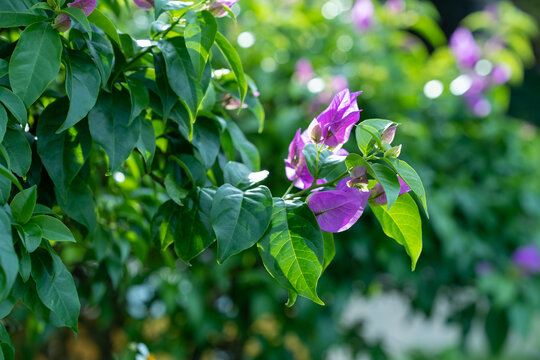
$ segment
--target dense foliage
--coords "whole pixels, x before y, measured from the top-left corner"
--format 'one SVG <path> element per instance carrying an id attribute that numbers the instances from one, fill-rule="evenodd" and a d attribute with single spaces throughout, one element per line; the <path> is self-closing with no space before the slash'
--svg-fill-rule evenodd
<path id="1" fill-rule="evenodd" d="M 289 147 L 285 173 L 292 184 L 281 198 L 262 183 L 269 171 L 261 171 L 261 158 L 256 147 L 245 136 L 235 119 L 243 113 L 256 120 L 259 132 L 263 130 L 264 114 L 255 85 L 244 73 L 242 62 L 234 47 L 218 29 L 217 17 L 234 16 L 230 8 L 236 1 L 189 2 L 135 0 L 136 6 L 153 12 L 154 20 L 145 30 L 147 38 L 140 40 L 119 31 L 93 0 L 4 1 L 0 5 L 1 46 L 0 51 L 0 202 L 0 318 L 10 317 L 0 324 L 0 346 L 2 358 L 13 359 L 15 350 L 7 333 L 16 331 L 20 318 L 25 318 L 28 332 L 43 333 L 43 326 L 69 327 L 77 334 L 81 312 L 91 319 L 96 307 L 108 316 L 98 315 L 104 324 L 115 318 L 116 295 L 135 290 L 130 285 L 142 266 L 148 269 L 160 264 L 181 268 L 201 255 L 208 263 L 215 251 L 218 264 L 233 263 L 235 256 L 256 246 L 265 269 L 289 292 L 288 307 L 301 295 L 323 305 L 316 289 L 320 276 L 336 254 L 332 233 L 348 230 L 369 205 L 387 235 L 403 245 L 415 267 L 422 248 L 421 216 L 412 193 L 427 213 L 426 195 L 420 177 L 411 166 L 399 158 L 402 146 L 392 146 L 398 125 L 390 120 L 370 119 L 359 122 L 358 94 L 341 88 L 303 134 L 299 129 Z M 164 294 L 158 306 L 173 309 L 182 296 L 174 293 L 171 305 Z M 355 154 L 342 149 L 353 133 L 356 146 Z M 180 350 L 183 354 L 197 353 L 197 341 Z M 131 302 L 143 302 L 148 293 L 132 297 Z M 216 271 L 195 263 L 204 272 Z M 105 9 L 120 11 L 113 3 Z M 25 316 L 26 307 L 35 317 Z"/>

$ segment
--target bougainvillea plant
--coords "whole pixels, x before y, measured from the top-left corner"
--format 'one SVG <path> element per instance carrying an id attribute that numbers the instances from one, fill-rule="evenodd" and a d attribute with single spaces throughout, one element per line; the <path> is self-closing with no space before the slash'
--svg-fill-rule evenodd
<path id="1" fill-rule="evenodd" d="M 122 272 L 117 270 L 125 261 L 130 248 L 110 239 L 140 237 L 163 252 L 172 252 L 187 264 L 216 241 L 218 263 L 256 245 L 267 271 L 290 292 L 289 305 L 300 295 L 322 304 L 317 292 L 317 281 L 335 253 L 332 233 L 350 229 L 369 204 L 386 234 L 405 247 L 414 268 L 422 247 L 420 214 L 411 192 L 426 210 L 426 196 L 419 176 L 408 164 L 398 158 L 402 146 L 392 146 L 397 124 L 387 120 L 371 119 L 358 124 L 360 113 L 356 100 L 358 94 L 343 90 L 303 133 L 299 130 L 290 146 L 285 171 L 292 184 L 283 197 L 274 197 L 270 189 L 260 184 L 269 174 L 260 170 L 260 154 L 233 119 L 240 112 L 250 112 L 264 126 L 264 115 L 255 86 L 244 73 L 239 56 L 225 36 L 219 33 L 216 18 L 228 15 L 236 1 L 201 1 L 197 2 L 134 0 L 135 5 L 156 15 L 147 39 L 137 40 L 117 30 L 113 22 L 97 8 L 95 0 L 26 0 L 0 2 L 0 236 L 0 318 L 5 318 L 20 301 L 45 323 L 69 327 L 76 333 L 81 308 L 75 280 L 60 256 L 71 247 L 83 252 L 86 263 L 105 264 L 113 286 L 118 286 Z M 106 199 L 113 179 L 121 181 L 128 176 L 157 203 L 151 214 L 140 204 L 122 214 L 115 213 Z M 0 356 L 13 360 L 15 353 L 4 324 L 0 322 Z M 354 131 L 359 154 L 350 154 L 342 148 Z M 130 216 L 148 217 L 146 228 L 130 228 Z"/>

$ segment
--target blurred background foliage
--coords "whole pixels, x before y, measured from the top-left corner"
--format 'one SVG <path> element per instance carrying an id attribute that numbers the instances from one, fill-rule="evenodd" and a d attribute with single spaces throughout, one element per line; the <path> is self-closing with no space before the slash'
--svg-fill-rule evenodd
<path id="1" fill-rule="evenodd" d="M 78 340 L 70 332 L 47 327 L 19 305 L 7 322 L 20 359 L 375 359 L 538 359 L 540 352 L 540 276 L 520 265 L 512 255 L 520 246 L 540 247 L 540 137 L 536 128 L 540 122 L 537 100 L 540 86 L 540 67 L 534 63 L 540 48 L 535 20 L 540 18 L 540 3 L 533 1 L 496 2 L 475 0 L 445 1 L 373 0 L 374 12 L 365 26 L 354 26 L 351 0 L 242 0 L 232 9 L 238 20 L 225 19 L 219 24 L 238 48 L 246 71 L 258 88 L 266 114 L 266 129 L 259 135 L 257 120 L 247 111 L 230 113 L 260 150 L 262 167 L 271 172 L 267 185 L 277 194 L 286 190 L 283 157 L 297 127 L 304 128 L 325 107 L 335 92 L 345 87 L 364 91 L 359 100 L 363 118 L 385 118 L 401 123 L 395 144 L 403 143 L 403 158 L 417 169 L 425 183 L 430 209 L 430 221 L 424 221 L 424 250 L 415 272 L 410 272 L 408 259 L 400 247 L 384 236 L 369 212 L 349 231 L 336 238 L 336 257 L 318 284 L 325 308 L 301 298 L 293 308 L 284 307 L 288 295 L 266 274 L 253 249 L 218 266 L 210 248 L 189 266 L 151 246 L 149 220 L 163 201 L 138 185 L 142 178 L 133 159 L 128 160 L 123 173 L 109 178 L 105 188 L 98 174 L 93 174 L 100 216 L 116 229 L 112 239 L 104 234 L 90 250 L 87 244 L 67 248 L 61 256 L 75 276 L 82 305 Z M 124 1 L 100 0 L 98 4 L 122 30 L 142 39 L 152 20 L 149 14 Z M 481 64 L 468 69 L 458 64 L 448 42 L 458 25 L 470 28 L 482 53 Z M 497 65 L 507 70 L 508 82 L 492 80 Z M 480 104 L 470 100 L 475 80 L 481 81 Z"/>

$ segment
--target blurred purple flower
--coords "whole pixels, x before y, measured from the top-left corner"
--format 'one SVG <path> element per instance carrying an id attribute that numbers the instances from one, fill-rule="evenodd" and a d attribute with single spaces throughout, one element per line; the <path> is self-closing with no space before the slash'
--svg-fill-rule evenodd
<path id="1" fill-rule="evenodd" d="M 87 16 L 88 16 L 93 12 L 96 7 L 96 0 L 76 0 L 71 3 L 68 4 L 69 7 L 73 7 L 81 9 L 85 14 Z"/>
<path id="2" fill-rule="evenodd" d="M 314 76 L 314 71 L 311 63 L 308 59 L 304 58 L 300 58 L 296 63 L 295 68 L 295 76 L 298 82 L 303 85 L 307 84 Z"/>
<path id="3" fill-rule="evenodd" d="M 372 27 L 373 23 L 374 12 L 374 8 L 373 4 L 371 0 L 357 0 L 352 10 L 352 20 L 354 24 L 357 29 L 363 32 L 368 30 Z"/>
<path id="4" fill-rule="evenodd" d="M 352 128 L 359 120 L 360 114 L 356 100 L 358 96 L 362 92 L 350 93 L 348 88 L 337 94 L 333 99 L 329 107 L 320 114 L 316 119 L 320 125 L 322 130 L 322 137 L 324 144 L 332 148 L 338 148 L 348 141 Z"/>
<path id="5" fill-rule="evenodd" d="M 372 196 L 374 199 L 375 203 L 380 204 L 378 205 L 383 205 L 387 203 L 387 198 L 385 193 L 380 183 L 377 183 L 374 187 L 372 191 Z M 411 190 L 410 188 L 400 176 L 398 174 L 398 178 L 400 185 L 400 191 L 398 196 L 406 193 L 410 191 Z"/>
<path id="6" fill-rule="evenodd" d="M 321 229 L 328 232 L 341 232 L 348 229 L 359 219 L 363 212 L 367 203 L 370 193 L 369 191 L 363 192 L 356 187 L 350 188 L 347 184 L 352 178 L 344 178 L 338 184 L 335 190 L 323 191 L 311 195 L 308 200 L 308 205 L 314 213 Z"/>
<path id="7" fill-rule="evenodd" d="M 511 256 L 511 261 L 519 268 L 524 272 L 528 274 L 535 274 L 540 273 L 540 254 L 536 246 L 532 245 L 527 245 L 518 248 Z"/>
<path id="8" fill-rule="evenodd" d="M 229 9 L 239 1 L 237 0 L 215 0 L 209 4 L 209 8 L 212 13 L 217 17 L 223 17 L 227 15 L 227 11 L 225 10 L 224 6 L 228 7 Z"/>
<path id="9" fill-rule="evenodd" d="M 136 5 L 137 6 L 142 9 L 147 10 L 152 10 L 154 7 L 154 0 L 133 0 Z"/>
<path id="10" fill-rule="evenodd" d="M 495 66 L 491 74 L 492 79 L 494 83 L 499 85 L 502 84 L 507 83 L 510 78 L 510 72 L 508 68 L 506 66 L 502 65 L 498 65 L 496 66 Z"/>
<path id="11" fill-rule="evenodd" d="M 332 78 L 332 85 L 334 92 L 339 92 L 345 90 L 347 87 L 348 89 L 348 81 L 346 77 L 342 75 L 337 75 Z"/>
<path id="12" fill-rule="evenodd" d="M 405 10 L 406 5 L 404 1 L 402 0 L 387 0 L 386 4 L 385 2 L 385 7 L 389 10 L 394 13 L 399 13 Z"/>
<path id="13" fill-rule="evenodd" d="M 485 117 L 490 114 L 492 109 L 491 104 L 487 99 L 480 95 L 478 96 L 469 96 L 465 98 L 466 102 L 475 115 L 479 117 Z"/>
<path id="14" fill-rule="evenodd" d="M 455 57 L 459 65 L 468 68 L 472 68 L 481 57 L 481 53 L 480 49 L 476 43 L 472 33 L 468 28 L 460 27 L 455 31 L 451 37 L 450 42 L 450 46 Z"/>
<path id="15" fill-rule="evenodd" d="M 489 79 L 483 76 L 477 75 L 473 75 L 470 77 L 471 83 L 471 84 L 469 88 L 464 95 L 467 96 L 477 96 L 482 95 L 483 91 L 488 87 L 489 83 Z"/>

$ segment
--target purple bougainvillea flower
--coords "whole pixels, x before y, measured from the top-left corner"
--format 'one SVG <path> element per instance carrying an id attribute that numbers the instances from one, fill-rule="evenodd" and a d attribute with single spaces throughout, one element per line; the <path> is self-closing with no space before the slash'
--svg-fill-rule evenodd
<path id="1" fill-rule="evenodd" d="M 315 76 L 313 68 L 311 63 L 308 59 L 304 58 L 300 58 L 296 63 L 295 68 L 295 77 L 300 84 L 304 85 L 306 84 Z"/>
<path id="2" fill-rule="evenodd" d="M 352 20 L 356 28 L 361 31 L 367 31 L 372 27 L 373 23 L 374 12 L 374 8 L 373 4 L 371 0 L 357 0 L 352 10 Z"/>
<path id="3" fill-rule="evenodd" d="M 350 93 L 348 88 L 336 94 L 329 107 L 320 114 L 316 120 L 320 124 L 322 131 L 322 137 L 324 144 L 332 148 L 338 148 L 348 141 L 352 128 L 359 120 L 360 116 L 360 111 L 357 104 L 356 99 L 361 92 Z"/>
<path id="4" fill-rule="evenodd" d="M 464 27 L 460 27 L 455 31 L 451 37 L 450 42 L 450 46 L 455 57 L 459 65 L 464 67 L 469 68 L 473 67 L 481 57 L 481 52 L 470 30 Z"/>
<path id="5" fill-rule="evenodd" d="M 387 198 L 385 193 L 382 187 L 378 182 L 373 189 L 372 194 L 376 203 L 380 205 L 383 205 L 387 203 Z M 408 192 L 411 190 L 410 188 L 400 176 L 398 174 L 398 177 L 400 185 L 400 191 L 398 196 Z"/>
<path id="6" fill-rule="evenodd" d="M 154 7 L 154 0 L 133 0 L 136 5 L 137 6 L 142 9 L 147 10 L 152 10 Z"/>
<path id="7" fill-rule="evenodd" d="M 82 10 L 86 16 L 88 16 L 93 12 L 96 7 L 96 0 L 76 0 L 68 4 L 69 7 L 73 7 L 78 8 Z"/>
<path id="8" fill-rule="evenodd" d="M 519 248 L 512 254 L 511 259 L 514 264 L 524 272 L 528 274 L 535 274 L 540 273 L 540 254 L 537 247 L 533 245 L 527 245 Z"/>
<path id="9" fill-rule="evenodd" d="M 335 190 L 323 191 L 314 194 L 309 197 L 308 204 L 311 209 L 314 213 L 321 229 L 328 232 L 341 232 L 350 228 L 360 217 L 364 210 L 370 195 L 369 191 L 363 192 L 356 188 L 350 188 L 347 184 L 352 178 L 345 178 L 340 181 Z"/>
<path id="10" fill-rule="evenodd" d="M 492 79 L 494 83 L 499 85 L 502 84 L 507 83 L 510 78 L 510 71 L 506 66 L 502 65 L 499 65 L 495 66 L 491 74 Z"/>
<path id="11" fill-rule="evenodd" d="M 68 14 L 62 13 L 55 18 L 55 20 L 53 24 L 52 23 L 53 28 L 60 32 L 64 32 L 69 30 L 71 26 L 71 19 Z"/>
<path id="12" fill-rule="evenodd" d="M 224 8 L 226 5 L 229 9 L 239 1 L 237 0 L 215 0 L 209 4 L 209 8 L 212 13 L 217 17 L 223 17 L 227 15 L 227 11 Z"/>
<path id="13" fill-rule="evenodd" d="M 385 7 L 392 12 L 397 14 L 405 10 L 406 5 L 404 1 L 402 0 L 387 0 L 386 4 L 385 2 Z"/>
<path id="14" fill-rule="evenodd" d="M 298 129 L 292 141 L 289 146 L 289 153 L 287 159 L 285 159 L 285 169 L 287 178 L 295 183 L 295 186 L 301 189 L 305 189 L 312 185 L 314 179 L 312 175 L 309 173 L 303 151 L 306 144 L 309 140 L 301 133 L 301 129 Z"/>

